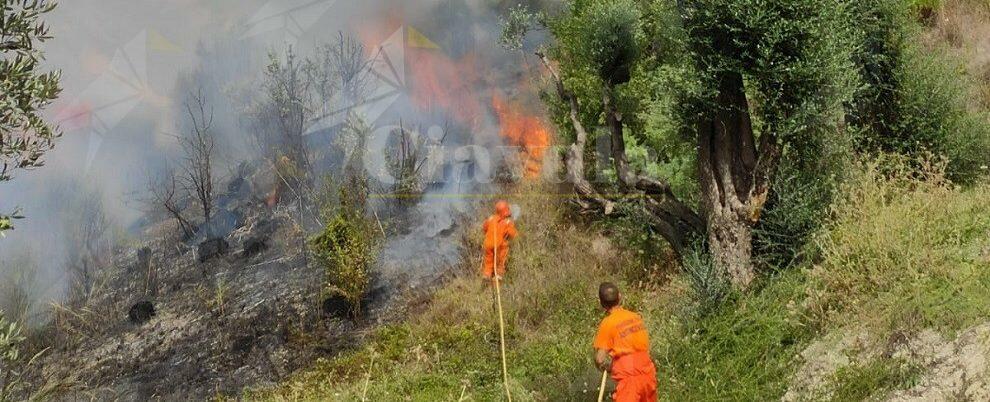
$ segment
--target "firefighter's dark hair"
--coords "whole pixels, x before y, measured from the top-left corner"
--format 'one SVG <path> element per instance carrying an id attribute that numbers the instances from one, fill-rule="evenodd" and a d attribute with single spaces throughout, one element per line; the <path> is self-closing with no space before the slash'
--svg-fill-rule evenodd
<path id="1" fill-rule="evenodd" d="M 609 282 L 605 282 L 600 285 L 598 294 L 602 307 L 609 309 L 619 304 L 620 300 L 619 288 L 614 284 Z"/>

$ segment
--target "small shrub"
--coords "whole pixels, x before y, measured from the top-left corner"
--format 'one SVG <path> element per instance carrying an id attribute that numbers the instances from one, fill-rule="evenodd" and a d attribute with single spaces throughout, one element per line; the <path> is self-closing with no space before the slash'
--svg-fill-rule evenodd
<path id="1" fill-rule="evenodd" d="M 970 95 L 969 86 L 976 83 L 962 77 L 962 66 L 944 61 L 948 56 L 939 51 L 934 52 L 923 49 L 910 49 L 906 54 L 899 80 L 901 84 L 899 99 L 899 120 L 896 127 L 900 134 L 886 150 L 918 156 L 927 151 L 949 158 L 946 174 L 954 181 L 970 182 L 980 173 L 980 167 L 990 162 L 990 132 L 983 115 L 968 110 Z"/>
<path id="2" fill-rule="evenodd" d="M 808 243 L 824 224 L 828 215 L 828 210 L 835 195 L 838 179 L 836 174 L 823 174 L 823 172 L 836 171 L 834 167 L 824 167 L 816 172 L 808 168 L 800 169 L 786 162 L 777 173 L 777 180 L 760 221 L 754 229 L 753 236 L 754 257 L 763 269 L 772 272 L 799 266 L 810 248 Z"/>
<path id="3" fill-rule="evenodd" d="M 700 314 L 706 314 L 719 306 L 729 293 L 731 286 L 723 271 L 717 268 L 709 253 L 705 251 L 700 246 L 696 246 L 683 257 L 683 269 L 687 274 L 696 299 L 699 304 L 699 310 Z"/>
<path id="4" fill-rule="evenodd" d="M 316 263 L 325 270 L 327 283 L 326 289 L 329 293 L 341 296 L 350 303 L 352 316 L 360 315 L 361 300 L 367 291 L 370 284 L 369 270 L 373 260 L 372 252 L 373 248 L 371 234 L 363 217 L 353 214 L 338 213 L 328 219 L 322 231 L 309 239 L 308 245 Z"/>
<path id="5" fill-rule="evenodd" d="M 20 384 L 17 380 L 17 370 L 15 366 L 20 361 L 20 345 L 26 338 L 20 333 L 20 327 L 14 322 L 8 322 L 5 316 L 0 311 L 0 401 L 13 400 L 13 394 Z"/>
<path id="6" fill-rule="evenodd" d="M 31 391 L 30 386 L 25 380 L 25 370 L 34 364 L 37 359 L 43 354 L 45 350 L 29 358 L 21 355 L 22 348 L 27 338 L 23 335 L 21 326 L 17 323 L 7 319 L 0 309 L 0 402 L 19 400 L 23 399 L 30 400 L 46 400 L 51 399 L 57 388 L 63 385 L 56 382 L 50 382 Z M 68 381 L 64 379 L 60 381 Z"/>
<path id="7" fill-rule="evenodd" d="M 870 153 L 896 153 L 915 156 L 931 153 L 949 158 L 946 174 L 956 182 L 972 182 L 979 174 L 979 168 L 990 162 L 990 130 L 986 124 L 985 114 L 970 107 L 971 100 L 979 97 L 979 77 L 967 77 L 961 60 L 956 59 L 944 48 L 918 45 L 910 25 L 902 22 L 896 7 L 892 10 L 879 11 L 875 20 L 864 20 L 862 25 L 884 27 L 863 32 L 862 51 L 856 54 L 864 85 L 853 102 L 848 120 L 852 127 L 859 130 L 856 140 L 858 150 Z"/>

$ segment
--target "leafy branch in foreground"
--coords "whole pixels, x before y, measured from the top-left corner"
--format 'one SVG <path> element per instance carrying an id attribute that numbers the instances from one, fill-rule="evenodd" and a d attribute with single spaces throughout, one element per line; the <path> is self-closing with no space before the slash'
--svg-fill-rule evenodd
<path id="1" fill-rule="evenodd" d="M 45 59 L 39 45 L 52 38 L 48 26 L 40 18 L 58 5 L 55 1 L 35 0 L 0 0 L 0 182 L 11 180 L 14 170 L 35 168 L 44 165 L 43 155 L 54 147 L 54 142 L 61 134 L 58 129 L 44 120 L 40 114 L 61 92 L 59 71 L 40 72 L 40 64 Z M 13 228 L 11 220 L 17 218 L 16 213 L 12 216 L 0 215 L 0 234 Z"/>

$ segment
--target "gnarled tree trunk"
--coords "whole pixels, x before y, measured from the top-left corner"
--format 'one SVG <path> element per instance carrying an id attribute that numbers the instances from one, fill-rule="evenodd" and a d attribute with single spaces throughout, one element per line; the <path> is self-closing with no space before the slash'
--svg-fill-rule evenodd
<path id="1" fill-rule="evenodd" d="M 702 196 L 697 212 L 674 195 L 668 183 L 661 179 L 644 176 L 634 172 L 627 159 L 623 133 L 625 125 L 612 97 L 613 87 L 605 86 L 603 93 L 603 106 L 606 126 L 611 136 L 611 159 L 624 194 L 638 196 L 644 200 L 642 206 L 651 220 L 651 226 L 667 240 L 680 257 L 698 239 L 705 239 L 718 269 L 725 273 L 737 288 L 746 289 L 755 277 L 752 259 L 752 228 L 758 221 L 769 192 L 770 176 L 779 158 L 779 147 L 774 133 L 762 133 L 758 148 L 752 125 L 742 76 L 737 73 L 727 73 L 717 78 L 718 92 L 713 101 L 714 107 L 697 121 L 699 178 Z M 616 202 L 596 190 L 584 175 L 583 152 L 587 134 L 578 117 L 577 98 L 567 89 L 545 55 L 538 54 L 554 80 L 558 94 L 570 107 L 570 119 L 576 134 L 576 141 L 570 146 L 566 162 L 568 177 L 578 195 L 582 206 L 597 206 L 609 213 Z"/>
<path id="2" fill-rule="evenodd" d="M 700 118 L 697 125 L 699 178 L 701 186 L 702 213 L 706 222 L 708 245 L 716 264 L 738 288 L 747 289 L 755 276 L 751 257 L 752 247 L 752 227 L 757 223 L 767 197 L 769 170 L 776 159 L 776 143 L 770 134 L 765 134 L 758 155 L 742 76 L 737 73 L 727 73 L 717 78 L 718 86 L 714 110 Z"/>

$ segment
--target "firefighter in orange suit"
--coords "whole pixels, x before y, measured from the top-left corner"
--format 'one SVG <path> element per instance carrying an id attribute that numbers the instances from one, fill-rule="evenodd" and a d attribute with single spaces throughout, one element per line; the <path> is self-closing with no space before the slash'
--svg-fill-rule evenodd
<path id="1" fill-rule="evenodd" d="M 484 259 L 482 273 L 485 278 L 490 279 L 496 274 L 500 279 L 504 274 L 509 252 L 509 241 L 519 235 L 511 217 L 510 205 L 505 201 L 498 201 L 495 205 L 495 213 L 485 220 L 483 225 L 484 239 L 483 245 Z"/>
<path id="2" fill-rule="evenodd" d="M 618 287 L 611 283 L 602 283 L 599 288 L 599 298 L 602 307 L 607 311 L 607 315 L 601 322 L 593 344 L 596 351 L 595 362 L 600 369 L 609 371 L 616 384 L 613 400 L 617 402 L 657 402 L 657 384 L 656 369 L 649 352 L 649 338 L 644 322 L 639 314 L 625 309 L 620 304 L 620 297 Z M 607 363 L 611 357 L 611 364 Z"/>

